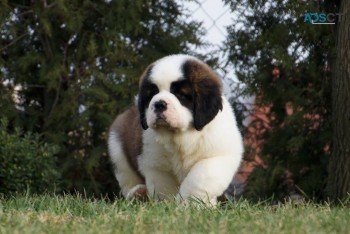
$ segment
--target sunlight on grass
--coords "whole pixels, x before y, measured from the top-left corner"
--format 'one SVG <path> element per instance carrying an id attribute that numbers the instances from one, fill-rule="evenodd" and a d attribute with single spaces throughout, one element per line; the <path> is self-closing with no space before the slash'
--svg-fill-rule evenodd
<path id="1" fill-rule="evenodd" d="M 347 203 L 337 206 L 332 206 L 328 204 L 303 203 L 296 206 L 292 203 L 272 205 L 268 202 L 251 203 L 246 200 L 240 200 L 236 202 L 230 202 L 214 208 L 209 208 L 194 206 L 187 206 L 170 202 L 158 202 L 152 201 L 145 203 L 135 202 L 130 204 L 124 200 L 117 200 L 113 202 L 106 200 L 85 199 L 81 196 L 52 196 L 48 195 L 36 196 L 24 196 L 8 198 L 0 198 L 0 233 L 128 233 L 260 233 L 347 233 L 350 228 L 350 211 Z"/>

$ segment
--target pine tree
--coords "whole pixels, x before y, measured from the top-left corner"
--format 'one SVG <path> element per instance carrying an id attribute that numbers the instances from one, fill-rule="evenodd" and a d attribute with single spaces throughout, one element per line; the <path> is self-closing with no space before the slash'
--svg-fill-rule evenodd
<path id="1" fill-rule="evenodd" d="M 330 96 L 331 68 L 334 51 L 334 45 L 335 25 L 314 25 L 309 22 L 304 22 L 306 13 L 338 13 L 338 4 L 333 1 L 307 1 L 303 2 L 274 0 L 250 1 L 240 0 L 238 1 L 224 1 L 229 5 L 237 18 L 229 28 L 229 37 L 227 41 L 227 48 L 229 55 L 229 62 L 236 71 L 238 79 L 246 84 L 246 92 L 256 97 L 256 108 L 267 108 L 268 127 L 263 132 L 263 146 L 260 155 L 267 168 L 257 168 L 251 176 L 246 189 L 246 194 L 259 197 L 277 195 L 282 197 L 296 190 L 310 197 L 322 198 L 327 176 L 327 165 L 330 153 L 331 135 L 331 100 Z M 254 126 L 263 126 L 267 123 L 261 123 Z"/>
<path id="2" fill-rule="evenodd" d="M 10 93 L 14 86 L 21 87 L 18 92 L 19 100 L 14 104 L 9 94 L 6 99 L 6 114 L 12 122 L 29 131 L 40 133 L 46 141 L 60 146 L 59 158 L 63 187 L 69 191 L 86 191 L 97 195 L 106 192 L 116 192 L 116 182 L 110 171 L 106 148 L 106 131 L 116 114 L 132 102 L 138 86 L 138 77 L 150 62 L 162 56 L 175 53 L 189 53 L 191 46 L 200 46 L 200 23 L 185 21 L 185 14 L 180 4 L 172 0 L 168 1 L 140 0 L 130 1 L 126 0 L 110 1 L 105 0 L 93 1 L 64 0 L 54 1 L 45 0 L 41 1 L 5 1 L 0 4 L 0 29 L 1 33 L 0 58 L 1 93 Z M 10 85 L 6 87 L 2 85 L 3 81 L 9 81 Z"/>

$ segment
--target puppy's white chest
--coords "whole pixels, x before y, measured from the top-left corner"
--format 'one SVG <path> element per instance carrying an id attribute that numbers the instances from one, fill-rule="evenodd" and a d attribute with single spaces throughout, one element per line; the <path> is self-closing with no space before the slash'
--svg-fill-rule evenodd
<path id="1" fill-rule="evenodd" d="M 169 166 L 171 170 L 171 171 L 176 177 L 180 184 L 182 182 L 187 175 L 190 170 L 191 166 L 189 163 L 182 159 L 178 153 L 174 153 L 173 155 L 168 155 Z"/>
<path id="2" fill-rule="evenodd" d="M 162 155 L 167 165 L 168 169 L 177 179 L 181 183 L 187 175 L 196 162 L 200 159 L 199 155 L 192 149 L 196 147 L 196 144 L 190 145 L 187 144 L 188 142 L 181 141 L 181 143 L 168 139 L 163 139 L 160 143 L 164 150 Z M 169 140 L 165 143 L 164 140 Z"/>

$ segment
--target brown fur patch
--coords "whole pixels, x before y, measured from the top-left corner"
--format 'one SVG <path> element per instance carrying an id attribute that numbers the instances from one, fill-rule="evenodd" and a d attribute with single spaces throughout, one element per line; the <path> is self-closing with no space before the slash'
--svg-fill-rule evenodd
<path id="1" fill-rule="evenodd" d="M 200 89 L 201 87 L 200 83 L 205 82 L 212 86 L 216 88 L 219 88 L 220 93 L 222 93 L 222 84 L 221 80 L 218 76 L 207 64 L 199 62 L 198 61 L 189 59 L 185 62 L 186 66 L 190 68 L 187 71 L 188 78 L 193 85 L 194 91 L 198 93 L 202 91 Z"/>
<path id="2" fill-rule="evenodd" d="M 133 199 L 141 201 L 147 201 L 148 199 L 148 195 L 147 190 L 144 186 L 143 188 L 140 188 L 135 192 L 134 197 Z"/>
<path id="3" fill-rule="evenodd" d="M 141 154 L 142 150 L 142 129 L 140 123 L 139 113 L 136 106 L 134 105 L 128 109 L 118 116 L 112 125 L 110 129 L 116 131 L 119 135 L 119 140 L 120 140 L 128 162 L 132 168 L 136 171 L 139 176 L 143 179 L 143 176 L 140 174 L 137 161 L 137 157 Z"/>

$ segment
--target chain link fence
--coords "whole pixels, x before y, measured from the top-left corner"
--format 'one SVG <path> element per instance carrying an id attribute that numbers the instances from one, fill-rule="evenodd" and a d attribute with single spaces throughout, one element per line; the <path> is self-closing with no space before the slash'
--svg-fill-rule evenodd
<path id="1" fill-rule="evenodd" d="M 190 4 L 190 9 L 191 14 L 194 19 L 202 21 L 207 34 L 206 36 L 209 41 L 215 45 L 220 46 L 220 44 L 227 36 L 226 28 L 224 28 L 230 24 L 230 10 L 228 6 L 225 6 L 221 0 L 199 0 Z"/>
<path id="2" fill-rule="evenodd" d="M 231 11 L 230 7 L 224 4 L 223 0 L 198 0 L 185 3 L 184 7 L 188 12 L 192 20 L 201 22 L 205 33 L 203 41 L 209 45 L 196 50 L 203 54 L 213 54 L 218 60 L 219 69 L 215 69 L 224 80 L 225 95 L 229 97 L 236 96 L 240 93 L 242 84 L 237 81 L 233 67 L 227 65 L 228 60 L 228 56 L 224 49 L 226 40 L 228 35 L 227 31 L 227 27 L 233 23 L 233 17 L 236 17 Z"/>

